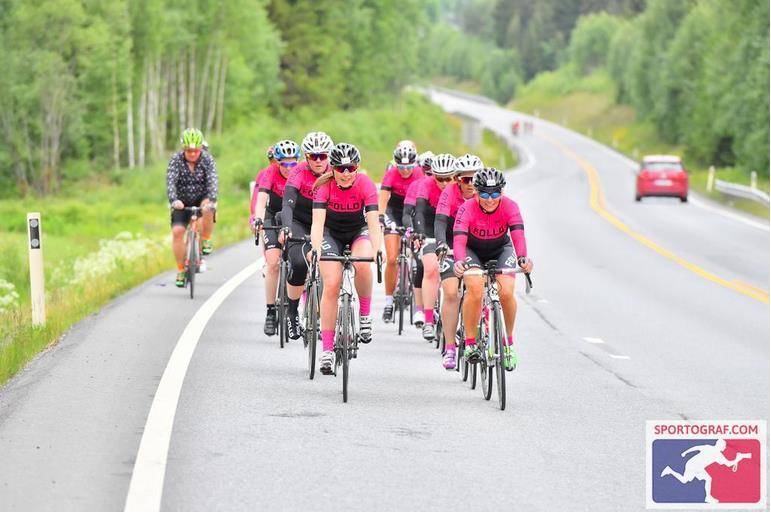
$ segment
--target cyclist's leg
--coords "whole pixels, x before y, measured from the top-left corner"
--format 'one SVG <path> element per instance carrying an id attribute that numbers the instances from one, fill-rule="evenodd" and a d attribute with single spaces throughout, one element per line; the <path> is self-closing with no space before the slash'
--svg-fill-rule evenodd
<path id="1" fill-rule="evenodd" d="M 177 266 L 178 273 L 183 272 L 185 267 L 186 249 L 184 238 L 187 226 L 191 217 L 190 213 L 182 210 L 172 210 L 171 215 L 172 248 Z"/>
<path id="2" fill-rule="evenodd" d="M 201 232 L 202 241 L 211 241 L 214 228 L 214 212 L 206 210 L 202 215 L 200 220 L 201 224 L 200 228 Z M 197 205 L 201 206 L 209 202 L 209 198 L 205 198 Z"/>
<path id="3" fill-rule="evenodd" d="M 399 253 L 400 243 L 400 237 L 398 234 L 390 233 L 386 230 L 384 241 L 386 254 L 385 283 L 385 291 L 388 304 L 392 303 L 392 298 L 395 288 L 397 272 L 397 258 Z"/>
<path id="4" fill-rule="evenodd" d="M 443 300 L 441 309 L 442 327 L 445 337 L 445 347 L 455 347 L 455 335 L 458 323 L 460 302 L 459 291 L 459 281 L 456 276 L 442 279 Z"/>
<path id="5" fill-rule="evenodd" d="M 278 232 L 275 230 L 267 230 L 263 232 L 265 249 L 265 260 L 266 264 L 265 277 L 266 303 L 269 307 L 275 305 L 280 263 L 281 251 L 278 241 Z M 267 225 L 274 225 L 274 221 L 272 217 L 265 220 Z"/>
<path id="6" fill-rule="evenodd" d="M 475 335 L 481 316 L 481 308 L 485 279 L 481 276 L 468 276 L 464 278 L 465 291 L 462 310 L 463 310 L 464 327 L 466 331 L 465 344 L 467 351 L 472 347 L 476 346 L 476 340 Z M 467 256 L 466 260 L 472 268 L 481 268 L 482 263 L 477 255 L 471 249 L 467 249 Z"/>
<path id="7" fill-rule="evenodd" d="M 370 308 L 373 288 L 372 281 L 372 264 L 367 262 L 354 263 L 355 272 L 356 272 L 354 281 L 360 304 L 360 316 L 365 317 L 370 316 Z M 370 257 L 374 256 L 371 243 L 369 239 L 368 231 L 365 228 L 353 241 L 351 245 L 352 256 Z"/>
<path id="8" fill-rule="evenodd" d="M 290 310 L 296 312 L 299 306 L 299 301 L 303 291 L 308 270 L 305 253 L 305 246 L 301 245 L 291 245 L 289 249 L 290 273 L 287 283 L 287 296 L 289 300 Z M 298 238 L 310 235 L 310 227 L 293 220 L 291 227 L 293 237 Z"/>
<path id="9" fill-rule="evenodd" d="M 435 251 L 435 244 L 427 244 L 423 250 L 422 262 L 424 267 L 424 271 L 422 296 L 425 318 L 425 325 L 434 325 L 434 313 L 433 311 L 438 292 L 439 284 L 439 270 L 437 258 Z"/>
<path id="10" fill-rule="evenodd" d="M 415 297 L 415 311 L 416 317 L 415 321 L 421 325 L 425 322 L 424 317 L 424 306 L 422 292 L 422 287 L 424 275 L 424 269 L 422 260 L 416 252 L 416 269 L 413 281 L 413 286 Z"/>
<path id="11" fill-rule="evenodd" d="M 338 262 L 332 262 L 320 261 L 319 270 L 323 284 L 322 295 L 320 306 L 322 350 L 320 358 L 321 369 L 323 373 L 327 374 L 331 373 L 332 355 L 334 348 L 335 329 L 338 306 L 338 298 L 342 277 L 342 264 Z M 340 256 L 342 251 L 340 243 L 329 235 L 328 231 L 325 231 L 321 252 L 321 256 Z"/>
<path id="12" fill-rule="evenodd" d="M 499 295 L 501 302 L 505 322 L 506 338 L 506 344 L 511 345 L 513 341 L 513 331 L 517 308 L 517 303 L 514 293 L 515 281 L 514 276 L 508 275 L 500 275 L 497 279 L 499 286 Z M 503 267 L 516 267 L 516 257 L 513 246 L 505 246 L 498 257 L 498 262 Z"/>

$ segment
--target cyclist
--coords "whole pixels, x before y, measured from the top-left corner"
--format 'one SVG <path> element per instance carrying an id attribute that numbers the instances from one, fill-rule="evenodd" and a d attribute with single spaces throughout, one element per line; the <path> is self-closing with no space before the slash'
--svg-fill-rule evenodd
<path id="1" fill-rule="evenodd" d="M 403 216 L 404 201 L 408 188 L 423 177 L 423 170 L 417 163 L 417 154 L 412 146 L 406 144 L 398 146 L 394 151 L 393 156 L 395 165 L 389 166 L 383 179 L 379 199 L 379 214 L 380 222 L 383 228 L 386 254 L 387 260 L 385 272 L 385 283 L 386 303 L 383 314 L 383 322 L 393 322 L 394 316 L 393 295 L 396 283 L 397 269 L 397 260 L 400 244 L 400 235 L 394 228 L 402 222 Z"/>
<path id="2" fill-rule="evenodd" d="M 418 259 L 415 260 L 416 265 L 412 281 L 415 303 L 414 324 L 419 330 L 423 326 L 425 319 L 422 298 L 422 287 L 424 272 L 422 260 Z M 414 231 L 414 216 L 417 194 L 422 182 L 417 180 L 411 184 L 408 189 L 405 196 L 403 212 L 402 225 L 406 228 L 411 235 Z M 430 164 L 434 154 L 430 151 L 426 151 L 419 156 L 418 162 L 422 169 L 424 177 L 428 177 L 432 175 Z M 411 249 L 414 253 L 416 249 Z"/>
<path id="3" fill-rule="evenodd" d="M 258 191 L 256 205 L 253 211 L 253 226 L 255 235 L 259 234 L 263 225 L 274 226 L 278 225 L 276 218 L 282 207 L 282 200 L 287 180 L 297 165 L 300 153 L 298 145 L 294 141 L 284 140 L 274 144 L 274 157 L 276 164 L 268 167 L 259 175 L 260 181 L 255 191 Z M 277 328 L 277 312 L 275 304 L 279 273 L 279 264 L 281 253 L 280 245 L 278 241 L 278 232 L 274 230 L 263 231 L 264 253 L 267 270 L 265 276 L 265 290 L 267 311 L 264 327 L 264 333 L 269 336 L 275 335 Z"/>
<path id="4" fill-rule="evenodd" d="M 202 216 L 202 255 L 208 255 L 213 251 L 212 236 L 214 225 L 214 214 L 213 209 L 216 205 L 218 190 L 218 179 L 215 161 L 209 153 L 202 151 L 203 135 L 199 129 L 189 128 L 183 132 L 180 142 L 183 150 L 172 155 L 168 165 L 166 174 L 167 196 L 173 210 L 171 214 L 172 248 L 177 264 L 176 286 L 181 288 L 185 287 L 185 248 L 184 235 L 192 213 L 182 210 L 189 206 L 199 206 L 205 209 Z M 200 271 L 205 271 L 205 262 L 201 259 Z"/>
<path id="5" fill-rule="evenodd" d="M 286 183 L 281 213 L 281 223 L 283 227 L 278 240 L 283 244 L 285 235 L 300 238 L 310 236 L 311 232 L 314 183 L 321 175 L 329 170 L 329 153 L 333 147 L 332 139 L 324 132 L 310 132 L 304 138 L 301 147 L 306 159 L 298 165 Z M 303 335 L 298 310 L 308 269 L 308 263 L 305 255 L 304 246 L 292 245 L 289 250 L 290 272 L 287 282 L 287 291 L 289 318 L 289 338 L 296 341 Z"/>
<path id="6" fill-rule="evenodd" d="M 420 237 L 435 238 L 434 227 L 436 209 L 442 191 L 453 179 L 456 167 L 456 160 L 451 154 L 438 154 L 431 159 L 431 167 L 433 176 L 423 179 L 417 194 L 415 218 L 415 229 Z M 425 322 L 422 329 L 423 338 L 429 341 L 435 339 L 434 309 L 439 285 L 439 272 L 437 258 L 435 253 L 436 243 L 423 245 L 422 252 L 422 259 L 424 270 L 422 297 L 424 309 Z"/>
<path id="7" fill-rule="evenodd" d="M 465 202 L 458 210 L 454 227 L 454 271 L 459 278 L 467 268 L 481 268 L 488 260 L 497 260 L 499 267 L 514 267 L 519 264 L 526 273 L 533 269 L 533 262 L 528 258 L 523 221 L 517 203 L 502 194 L 506 182 L 503 174 L 495 168 L 486 168 L 474 174 L 473 183 L 478 196 Z M 513 330 L 517 307 L 514 295 L 514 277 L 500 274 L 497 279 L 505 322 L 507 338 L 504 347 L 504 366 L 508 371 L 516 368 L 517 358 L 513 344 Z M 480 276 L 464 277 L 466 290 L 463 307 L 464 326 L 468 329 L 477 328 L 480 320 L 485 279 Z M 466 334 L 464 358 L 473 363 L 481 358 L 472 329 Z"/>
<path id="8" fill-rule="evenodd" d="M 445 349 L 443 363 L 445 369 L 451 370 L 456 367 L 456 352 L 455 333 L 457 328 L 459 311 L 459 289 L 460 283 L 454 272 L 454 265 L 452 257 L 445 255 L 453 247 L 453 228 L 456 214 L 461 205 L 475 194 L 473 179 L 474 174 L 485 167 L 479 157 L 470 154 L 466 154 L 456 159 L 456 173 L 454 177 L 455 181 L 443 190 L 438 202 L 434 227 L 437 243 L 436 253 L 438 258 L 444 255 L 443 259 L 440 264 L 440 276 L 443 295 L 442 309 L 440 315 L 445 338 Z"/>
<path id="9" fill-rule="evenodd" d="M 313 222 L 311 230 L 312 246 L 317 256 L 341 256 L 345 247 L 350 246 L 353 255 L 373 257 L 374 250 L 379 250 L 381 233 L 378 215 L 378 193 L 375 185 L 369 177 L 356 173 L 361 158 L 358 149 L 351 144 L 339 143 L 330 151 L 329 160 L 334 172 L 325 173 L 314 184 Z M 321 334 L 323 350 L 320 359 L 320 371 L 324 374 L 331 374 L 334 360 L 334 342 L 337 302 L 342 276 L 342 267 L 341 263 L 321 261 L 319 265 L 323 287 L 321 310 Z M 355 263 L 355 285 L 359 300 L 359 339 L 365 343 L 370 342 L 372 337 L 372 321 L 370 313 L 372 290 L 372 271 L 369 263 Z"/>

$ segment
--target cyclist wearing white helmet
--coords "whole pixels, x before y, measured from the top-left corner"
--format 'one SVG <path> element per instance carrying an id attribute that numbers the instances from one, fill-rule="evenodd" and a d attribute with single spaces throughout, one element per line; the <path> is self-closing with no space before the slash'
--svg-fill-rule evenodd
<path id="1" fill-rule="evenodd" d="M 331 138 L 324 132 L 312 132 L 307 134 L 303 140 L 301 147 L 305 155 L 306 160 L 298 165 L 288 180 L 285 188 L 281 214 L 281 223 L 284 227 L 279 235 L 279 239 L 282 244 L 285 235 L 301 238 L 310 235 L 311 231 L 314 184 L 322 174 L 329 171 L 329 154 L 333 146 Z M 287 283 L 287 295 L 289 303 L 289 336 L 293 341 L 303 336 L 298 312 L 299 304 L 304 288 L 308 267 L 305 254 L 309 246 L 299 245 L 291 245 L 289 251 L 289 258 L 291 270 Z"/>
<path id="2" fill-rule="evenodd" d="M 442 308 L 440 313 L 445 340 L 445 349 L 443 363 L 446 370 L 453 370 L 456 366 L 456 350 L 455 333 L 457 329 L 460 303 L 459 294 L 460 280 L 455 276 L 453 268 L 454 264 L 451 254 L 453 243 L 453 228 L 456 214 L 461 205 L 467 200 L 473 198 L 475 191 L 473 183 L 473 177 L 476 172 L 484 168 L 482 161 L 476 155 L 466 154 L 456 159 L 456 171 L 453 182 L 443 190 L 438 202 L 434 227 L 437 242 L 436 257 L 445 256 L 440 264 L 441 287 L 443 292 Z"/>
<path id="3" fill-rule="evenodd" d="M 383 322 L 393 322 L 393 293 L 395 288 L 397 271 L 397 258 L 399 253 L 400 235 L 395 228 L 402 223 L 405 196 L 410 186 L 423 178 L 423 172 L 417 161 L 417 153 L 411 145 L 404 143 L 396 147 L 393 153 L 394 164 L 388 168 L 381 184 L 381 190 L 379 196 L 379 217 L 383 230 L 387 262 L 385 272 L 385 283 L 386 303 L 383 314 Z"/>
<path id="4" fill-rule="evenodd" d="M 453 179 L 456 167 L 456 161 L 453 155 L 447 154 L 438 154 L 432 160 L 430 165 L 434 176 L 423 179 L 417 195 L 415 220 L 416 224 L 415 228 L 419 235 L 430 238 L 435 238 L 434 229 L 435 216 L 439 198 L 443 190 Z M 422 331 L 424 339 L 432 341 L 435 337 L 434 305 L 436 301 L 439 282 L 439 271 L 437 257 L 435 253 L 436 244 L 432 243 L 424 246 L 422 250 L 422 260 L 424 268 L 423 287 L 422 292 L 425 321 Z"/>

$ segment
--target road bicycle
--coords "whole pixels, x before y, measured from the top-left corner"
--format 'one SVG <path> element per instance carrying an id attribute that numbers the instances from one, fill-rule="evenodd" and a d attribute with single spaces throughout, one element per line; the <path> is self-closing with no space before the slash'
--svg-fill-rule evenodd
<path id="1" fill-rule="evenodd" d="M 278 289 L 276 297 L 276 305 L 278 324 L 279 344 L 282 349 L 288 341 L 289 323 L 289 302 L 287 294 L 287 281 L 290 271 L 289 251 L 292 245 L 310 245 L 310 236 L 305 236 L 298 238 L 284 235 L 284 242 L 281 247 L 281 256 L 279 264 L 279 270 Z M 284 226 L 268 226 L 262 225 L 261 230 L 276 230 L 281 231 Z M 257 244 L 259 240 L 259 231 L 254 241 Z"/>
<path id="2" fill-rule="evenodd" d="M 404 326 L 404 311 L 409 310 L 410 318 L 410 324 L 413 324 L 414 308 L 414 302 L 413 277 L 410 253 L 412 239 L 407 234 L 407 228 L 400 226 L 393 228 L 400 236 L 400 247 L 397 259 L 397 279 L 393 297 L 394 303 L 394 308 L 398 322 L 398 335 L 402 334 Z"/>
<path id="3" fill-rule="evenodd" d="M 480 377 L 483 395 L 486 400 L 490 400 L 492 396 L 492 390 L 493 376 L 495 376 L 499 406 L 501 410 L 505 410 L 506 402 L 505 368 L 503 366 L 503 348 L 505 340 L 505 323 L 496 280 L 496 275 L 524 273 L 520 267 L 511 268 L 507 267 L 499 268 L 496 260 L 492 260 L 485 263 L 482 269 L 476 268 L 468 270 L 463 273 L 464 278 L 470 276 L 485 276 L 485 292 L 483 297 L 482 310 L 477 339 L 481 354 L 480 367 Z M 529 273 L 525 273 L 526 282 L 526 292 L 530 292 L 532 285 Z"/>
<path id="4" fill-rule="evenodd" d="M 342 263 L 343 268 L 341 285 L 338 300 L 338 313 L 335 326 L 336 330 L 334 345 L 335 360 L 332 373 L 336 376 L 339 367 L 342 371 L 342 383 L 343 401 L 348 402 L 348 389 L 350 360 L 357 358 L 359 340 L 357 324 L 357 319 L 354 314 L 355 290 L 354 280 L 355 272 L 353 264 L 357 262 L 375 262 L 377 266 L 377 282 L 382 284 L 382 255 L 378 251 L 377 260 L 372 257 L 352 256 L 350 247 L 346 245 L 342 256 L 321 256 L 317 261 L 332 261 Z"/>
<path id="5" fill-rule="evenodd" d="M 196 206 L 184 207 L 183 210 L 191 213 L 190 221 L 186 230 L 185 239 L 186 246 L 185 263 L 185 287 L 189 289 L 190 298 L 194 299 L 195 283 L 195 278 L 200 269 L 201 251 L 201 240 L 198 220 L 204 211 L 204 208 Z M 207 210 L 215 211 L 215 207 L 209 207 Z"/>
<path id="6" fill-rule="evenodd" d="M 306 280 L 305 289 L 306 294 L 303 314 L 304 324 L 303 342 L 308 354 L 308 360 L 309 378 L 313 381 L 315 373 L 315 363 L 319 330 L 320 310 L 319 302 L 321 294 L 321 284 L 318 269 L 318 261 L 316 258 L 316 252 L 312 250 L 312 255 L 309 267 L 309 273 Z"/>

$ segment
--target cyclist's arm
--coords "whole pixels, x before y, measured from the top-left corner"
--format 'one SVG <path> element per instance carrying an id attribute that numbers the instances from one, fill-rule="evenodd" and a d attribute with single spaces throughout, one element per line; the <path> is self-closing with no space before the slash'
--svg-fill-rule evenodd
<path id="1" fill-rule="evenodd" d="M 210 167 L 207 176 L 207 192 L 206 196 L 210 202 L 215 203 L 218 197 L 218 177 L 216 169 L 216 164 L 212 156 L 208 155 L 207 159 L 209 160 Z"/>
<path id="2" fill-rule="evenodd" d="M 324 226 L 326 218 L 326 208 L 316 208 L 314 207 L 312 211 L 311 241 L 312 249 L 316 251 L 319 257 L 321 252 L 321 246 L 323 239 Z"/>
<path id="3" fill-rule="evenodd" d="M 269 198 L 269 194 L 263 191 L 261 191 L 258 193 L 256 206 L 254 214 L 254 218 L 256 219 L 258 218 L 264 220 L 267 203 Z"/>
<path id="4" fill-rule="evenodd" d="M 178 176 L 177 169 L 175 166 L 175 159 L 173 156 L 168 165 L 166 175 L 167 196 L 170 204 L 177 200 L 178 200 L 177 183 Z"/>
<path id="5" fill-rule="evenodd" d="M 434 232 L 437 244 L 447 244 L 446 239 L 446 230 L 449 220 L 447 216 L 443 214 L 437 214 L 435 218 L 434 228 Z"/>
<path id="6" fill-rule="evenodd" d="M 377 210 L 373 209 L 366 212 L 366 220 L 368 225 L 369 235 L 373 250 L 373 253 L 377 253 L 380 248 L 381 238 L 381 229 Z"/>
<path id="7" fill-rule="evenodd" d="M 521 224 L 516 224 L 509 227 L 511 239 L 515 249 L 516 254 L 518 257 L 527 256 L 527 249 L 525 237 L 524 232 L 524 226 Z"/>
<path id="8" fill-rule="evenodd" d="M 468 233 L 461 231 L 454 231 L 453 236 L 453 253 L 455 261 L 465 261 L 467 254 L 467 249 Z"/>
<path id="9" fill-rule="evenodd" d="M 426 234 L 426 228 L 424 211 L 428 208 L 428 199 L 422 197 L 418 197 L 416 203 L 415 214 L 414 219 L 415 225 L 415 229 L 417 233 Z"/>
<path id="10" fill-rule="evenodd" d="M 405 204 L 403 209 L 402 224 L 405 227 L 413 227 L 413 217 L 415 209 L 414 205 L 409 204 Z"/>
<path id="11" fill-rule="evenodd" d="M 281 216 L 282 224 L 286 227 L 291 227 L 293 219 L 293 213 L 299 191 L 296 187 L 287 183 L 284 193 L 282 204 Z"/>
<path id="12" fill-rule="evenodd" d="M 380 215 L 385 215 L 387 207 L 388 202 L 391 196 L 390 188 L 383 186 L 380 191 L 379 194 L 378 211 Z"/>

